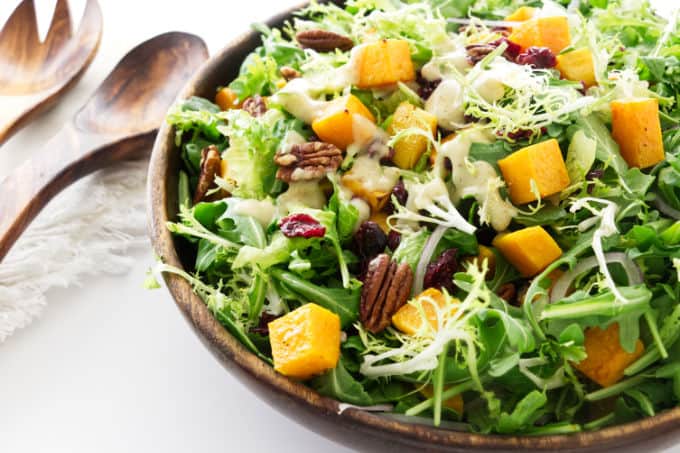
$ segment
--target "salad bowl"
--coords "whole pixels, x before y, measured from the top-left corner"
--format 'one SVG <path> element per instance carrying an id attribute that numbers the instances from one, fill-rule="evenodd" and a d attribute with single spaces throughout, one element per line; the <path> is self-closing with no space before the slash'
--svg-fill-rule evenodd
<path id="1" fill-rule="evenodd" d="M 401 451 L 526 450 L 590 451 L 626 446 L 637 449 L 643 444 L 648 448 L 674 442 L 680 420 L 680 408 L 671 409 L 647 418 L 594 431 L 565 434 L 539 435 L 500 435 L 463 432 L 405 420 L 404 418 L 371 412 L 323 396 L 304 384 L 283 376 L 249 350 L 220 324 L 203 301 L 194 292 L 188 281 L 174 274 L 167 273 L 162 276 L 178 308 L 196 334 L 228 371 L 248 387 L 254 394 L 299 423 L 339 443 L 358 450 L 373 451 L 387 451 L 397 448 Z M 177 219 L 180 198 L 178 176 L 181 164 L 173 127 L 165 123 L 160 129 L 154 148 L 149 169 L 148 196 L 150 215 L 149 229 L 155 251 L 162 262 L 180 269 L 190 269 L 195 252 L 174 237 L 166 224 Z M 241 63 L 260 43 L 260 34 L 255 30 L 239 37 L 208 61 L 178 95 L 180 100 L 196 96 L 212 98 L 217 88 L 237 76 Z M 301 4 L 275 16 L 265 23 L 270 27 L 278 27 L 291 18 L 294 11 L 305 5 Z"/>

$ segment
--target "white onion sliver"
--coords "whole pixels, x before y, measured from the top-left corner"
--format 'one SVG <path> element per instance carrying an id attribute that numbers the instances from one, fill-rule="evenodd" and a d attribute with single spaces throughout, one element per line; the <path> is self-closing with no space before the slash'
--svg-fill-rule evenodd
<path id="1" fill-rule="evenodd" d="M 670 206 L 662 197 L 657 194 L 653 201 L 654 205 L 658 208 L 660 212 L 676 220 L 680 220 L 680 211 Z"/>
<path id="2" fill-rule="evenodd" d="M 345 403 L 339 403 L 338 406 L 337 413 L 341 414 L 349 409 L 355 409 L 364 411 L 369 412 L 388 412 L 390 411 L 395 407 L 391 404 L 383 404 L 368 406 L 361 406 Z"/>
<path id="3" fill-rule="evenodd" d="M 570 286 L 577 277 L 583 273 L 599 265 L 595 256 L 591 256 L 578 262 L 574 268 L 560 277 L 555 283 L 551 291 L 550 298 L 551 303 L 565 298 Z M 604 255 L 607 263 L 617 263 L 621 264 L 625 271 L 630 285 L 639 284 L 643 282 L 643 276 L 637 264 L 623 252 L 609 252 Z"/>
<path id="4" fill-rule="evenodd" d="M 447 229 L 447 226 L 439 225 L 430 236 L 426 242 L 421 253 L 421 255 L 417 265 L 414 280 L 414 294 L 416 295 L 421 293 L 423 288 L 423 282 L 427 266 L 428 265 L 437 246 Z"/>

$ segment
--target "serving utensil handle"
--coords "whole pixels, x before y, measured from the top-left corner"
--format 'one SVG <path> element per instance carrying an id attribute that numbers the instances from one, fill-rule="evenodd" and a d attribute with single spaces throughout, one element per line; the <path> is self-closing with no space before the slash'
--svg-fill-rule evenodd
<path id="1" fill-rule="evenodd" d="M 79 131 L 73 124 L 69 124 L 55 136 L 36 154 L 36 158 L 27 161 L 11 172 L 0 184 L 0 261 L 5 257 L 12 246 L 30 223 L 55 195 L 77 180 L 99 169 L 119 161 L 139 157 L 151 146 L 155 131 L 117 141 L 115 137 L 93 134 Z"/>

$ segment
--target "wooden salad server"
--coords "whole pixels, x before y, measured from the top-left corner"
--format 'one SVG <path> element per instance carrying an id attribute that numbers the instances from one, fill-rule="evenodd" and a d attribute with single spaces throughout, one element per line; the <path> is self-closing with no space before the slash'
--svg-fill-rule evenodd
<path id="1" fill-rule="evenodd" d="M 200 38 L 186 33 L 172 32 L 157 36 L 141 44 L 128 53 L 67 125 L 43 147 L 35 159 L 27 161 L 12 172 L 0 184 L 0 261 L 4 258 L 13 244 L 28 225 L 50 200 L 62 190 L 85 175 L 124 160 L 145 157 L 149 152 L 158 129 L 180 89 L 208 56 L 207 46 Z"/>
<path id="2" fill-rule="evenodd" d="M 53 106 L 62 95 L 77 82 L 96 54 L 99 46 L 102 29 L 102 17 L 100 8 L 96 0 L 88 0 L 79 28 L 74 35 L 67 0 L 57 0 L 55 11 L 45 41 L 41 42 L 38 33 L 35 10 L 34 0 L 23 0 L 15 10 L 0 33 L 0 145 L 32 118 Z"/>

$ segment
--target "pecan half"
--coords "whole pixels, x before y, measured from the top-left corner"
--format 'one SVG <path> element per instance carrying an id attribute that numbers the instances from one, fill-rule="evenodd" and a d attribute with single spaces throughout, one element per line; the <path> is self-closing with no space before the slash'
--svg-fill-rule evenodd
<path id="1" fill-rule="evenodd" d="M 296 35 L 296 39 L 302 48 L 308 48 L 320 52 L 330 52 L 339 49 L 343 51 L 349 50 L 354 46 L 354 42 L 349 38 L 341 34 L 319 29 L 312 29 L 298 32 Z"/>
<path id="2" fill-rule="evenodd" d="M 201 150 L 200 172 L 196 189 L 194 194 L 193 203 L 195 204 L 204 199 L 208 191 L 214 187 L 215 176 L 219 174 L 221 169 L 221 157 L 218 149 L 215 145 L 211 145 Z"/>
<path id="3" fill-rule="evenodd" d="M 265 100 L 260 95 L 255 95 L 244 100 L 242 107 L 242 109 L 250 114 L 251 116 L 256 117 L 262 116 L 267 110 L 267 106 Z"/>
<path id="4" fill-rule="evenodd" d="M 277 172 L 277 178 L 287 182 L 310 180 L 319 179 L 324 177 L 326 173 L 336 171 L 342 162 L 342 151 L 334 145 L 326 142 L 315 141 L 292 145 L 287 152 L 278 151 L 274 158 L 274 162 L 280 166 Z"/>
<path id="5" fill-rule="evenodd" d="M 385 329 L 390 324 L 392 316 L 406 303 L 410 294 L 413 281 L 413 273 L 409 265 L 405 263 L 399 265 L 386 254 L 380 254 L 369 263 L 361 294 L 360 319 L 365 328 L 373 333 L 377 333 Z"/>
<path id="6" fill-rule="evenodd" d="M 288 66 L 284 66 L 280 68 L 280 73 L 283 78 L 287 81 L 289 81 L 293 79 L 298 78 L 301 76 L 300 72 L 293 68 Z"/>

